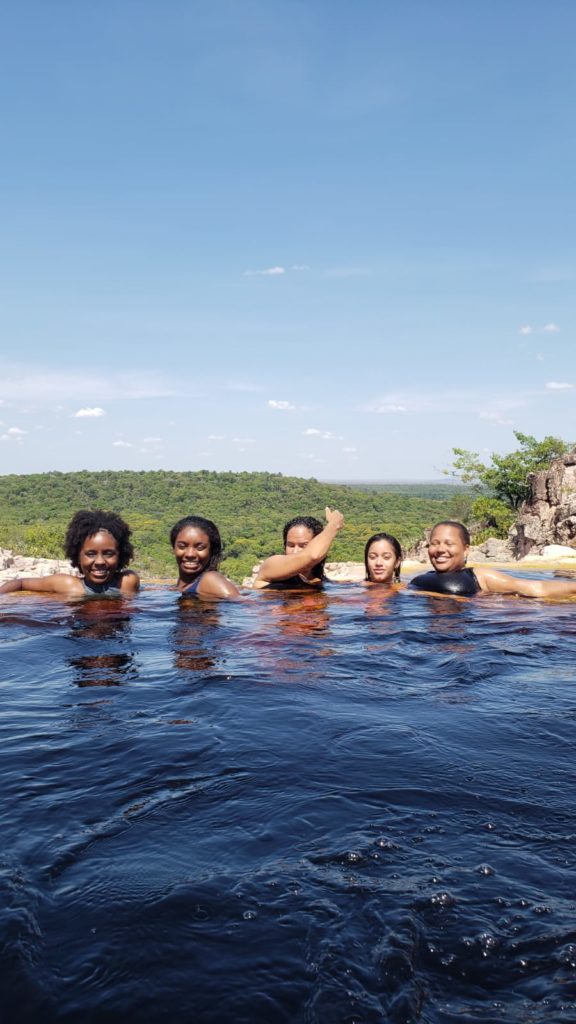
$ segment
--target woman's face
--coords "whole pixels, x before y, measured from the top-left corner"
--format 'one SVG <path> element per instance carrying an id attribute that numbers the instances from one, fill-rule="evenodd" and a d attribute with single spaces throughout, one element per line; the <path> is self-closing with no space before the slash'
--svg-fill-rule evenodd
<path id="1" fill-rule="evenodd" d="M 444 525 L 438 525 L 433 531 L 430 538 L 428 550 L 429 558 L 435 570 L 439 572 L 456 571 L 464 567 L 469 547 L 464 541 L 457 527 Z"/>
<path id="2" fill-rule="evenodd" d="M 103 584 L 109 582 L 118 571 L 119 555 L 119 546 L 113 535 L 104 530 L 86 538 L 79 552 L 78 563 L 80 570 L 85 579 L 94 584 Z"/>
<path id="3" fill-rule="evenodd" d="M 381 539 L 373 542 L 369 547 L 366 560 L 369 580 L 373 582 L 386 583 L 393 581 L 395 569 L 401 563 L 391 543 L 385 539 Z"/>
<path id="4" fill-rule="evenodd" d="M 304 525 L 296 525 L 291 527 L 286 536 L 285 549 L 285 554 L 290 555 L 297 554 L 304 550 L 313 538 L 314 534 L 310 528 Z"/>
<path id="5" fill-rule="evenodd" d="M 210 559 L 211 549 L 209 537 L 203 530 L 194 526 L 185 526 L 177 535 L 173 548 L 181 578 L 193 577 L 204 571 Z"/>

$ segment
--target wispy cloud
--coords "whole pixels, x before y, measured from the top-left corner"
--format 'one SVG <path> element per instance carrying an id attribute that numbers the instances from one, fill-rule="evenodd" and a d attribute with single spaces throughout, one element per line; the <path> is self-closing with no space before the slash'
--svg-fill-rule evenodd
<path id="1" fill-rule="evenodd" d="M 108 376 L 92 377 L 85 374 L 66 372 L 57 372 L 48 369 L 31 372 L 28 368 L 4 364 L 0 368 L 0 392 L 3 398 L 12 401 L 20 401 L 23 394 L 31 402 L 48 401 L 52 405 L 56 402 L 68 401 L 72 403 L 78 401 L 100 403 L 112 400 L 127 400 L 166 397 L 174 396 L 179 390 L 164 383 L 157 373 L 148 373 L 112 374 Z"/>
<path id="2" fill-rule="evenodd" d="M 267 404 L 269 408 L 280 411 L 291 411 L 295 409 L 294 405 L 288 401 L 284 400 L 268 400 Z"/>
<path id="3" fill-rule="evenodd" d="M 574 387 L 573 383 L 565 382 L 550 381 L 545 384 L 546 390 L 553 390 L 557 391 L 564 390 L 572 390 Z"/>
<path id="4" fill-rule="evenodd" d="M 383 403 L 374 407 L 372 411 L 381 414 L 402 414 L 408 412 L 407 407 L 401 404 L 389 403 Z"/>
<path id="5" fill-rule="evenodd" d="M 252 393 L 259 392 L 263 390 L 262 386 L 261 386 L 249 381 L 237 380 L 233 380 L 224 385 L 224 389 L 228 391 Z"/>
<path id="6" fill-rule="evenodd" d="M 274 266 L 268 268 L 255 270 L 249 269 L 244 271 L 244 276 L 278 276 L 286 274 L 286 268 L 282 266 Z"/>
<path id="7" fill-rule="evenodd" d="M 352 446 L 347 446 L 342 448 L 343 453 L 354 454 L 357 452 L 357 448 Z"/>
<path id="8" fill-rule="evenodd" d="M 343 436 L 337 435 L 330 431 L 325 431 L 314 428 L 308 428 L 302 433 L 306 436 L 315 436 L 323 440 L 343 440 Z"/>
<path id="9" fill-rule="evenodd" d="M 547 324 L 543 326 L 543 331 L 549 333 L 556 333 L 560 332 L 560 327 L 553 322 Z"/>
<path id="10" fill-rule="evenodd" d="M 533 328 L 531 325 L 527 324 L 519 328 L 518 334 L 523 335 L 529 335 L 533 333 Z"/>
<path id="11" fill-rule="evenodd" d="M 135 446 L 134 445 L 128 442 L 121 440 L 117 440 L 112 442 L 112 446 L 122 448 L 132 448 Z"/>
<path id="12" fill-rule="evenodd" d="M 479 412 L 479 418 L 500 426 L 509 426 L 513 425 L 513 420 L 503 415 L 499 412 L 490 410 L 484 410 Z"/>
<path id="13" fill-rule="evenodd" d="M 28 432 L 17 427 L 10 427 L 7 431 L 0 436 L 0 441 L 22 443 L 24 437 Z"/>
<path id="14" fill-rule="evenodd" d="M 105 416 L 106 414 L 105 410 L 100 407 L 86 407 L 78 410 L 73 414 L 72 413 L 73 418 L 99 418 Z"/>
<path id="15" fill-rule="evenodd" d="M 301 272 L 310 270 L 310 266 L 303 264 L 295 264 L 290 267 L 290 270 L 297 272 Z"/>
<path id="16" fill-rule="evenodd" d="M 224 435 L 219 435 L 212 434 L 208 435 L 207 439 L 211 441 L 224 441 L 226 436 Z"/>
<path id="17" fill-rule="evenodd" d="M 257 443 L 255 438 L 251 438 L 233 437 L 232 442 L 236 444 L 240 444 L 244 445 L 249 444 L 249 445 Z"/>
<path id="18" fill-rule="evenodd" d="M 148 444 L 161 444 L 163 440 L 161 437 L 153 436 L 143 437 L 143 443 Z"/>

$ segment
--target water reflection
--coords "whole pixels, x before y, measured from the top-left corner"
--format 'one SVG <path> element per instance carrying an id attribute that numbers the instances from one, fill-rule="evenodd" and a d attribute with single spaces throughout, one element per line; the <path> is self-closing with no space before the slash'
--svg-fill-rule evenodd
<path id="1" fill-rule="evenodd" d="M 112 606 L 110 601 L 89 601 L 74 609 L 72 618 L 70 636 L 85 648 L 86 643 L 94 642 L 94 646 L 90 653 L 79 655 L 68 659 L 68 663 L 73 671 L 73 683 L 80 687 L 102 686 L 109 687 L 119 686 L 137 675 L 133 650 L 131 649 L 131 615 L 125 605 L 115 602 Z M 114 649 L 110 650 L 110 641 L 114 641 Z"/>
<path id="2" fill-rule="evenodd" d="M 219 630 L 221 619 L 221 608 L 215 604 L 207 604 L 194 597 L 180 597 L 176 607 L 176 619 L 172 633 L 171 645 L 174 652 L 174 664 L 177 669 L 195 673 L 214 669 L 217 664 L 218 645 L 215 641 L 215 633 Z"/>

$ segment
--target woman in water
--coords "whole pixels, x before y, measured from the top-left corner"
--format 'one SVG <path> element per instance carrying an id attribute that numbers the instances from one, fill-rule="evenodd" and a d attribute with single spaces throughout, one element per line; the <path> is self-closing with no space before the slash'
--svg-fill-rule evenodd
<path id="1" fill-rule="evenodd" d="M 130 540 L 131 530 L 121 517 L 110 512 L 79 510 L 68 525 L 64 546 L 65 553 L 74 568 L 79 569 L 82 575 L 78 577 L 66 574 L 57 574 L 36 578 L 23 578 L 6 581 L 0 588 L 0 593 L 9 593 L 21 590 L 59 594 L 72 598 L 95 597 L 119 597 L 133 595 L 139 588 L 140 581 L 138 574 L 125 568 L 133 557 L 133 548 Z"/>
<path id="2" fill-rule="evenodd" d="M 179 576 L 175 589 L 187 596 L 196 594 L 200 597 L 231 599 L 241 596 L 238 587 L 218 571 L 222 555 L 222 545 L 219 530 L 212 521 L 199 516 L 187 516 L 176 523 L 171 529 L 170 540 L 177 563 Z"/>
<path id="3" fill-rule="evenodd" d="M 316 518 L 303 516 L 297 517 L 286 523 L 283 530 L 284 554 L 270 556 L 262 563 L 254 583 L 254 589 L 289 589 L 313 586 L 321 587 L 324 581 L 324 563 L 330 547 L 344 523 L 343 515 L 338 511 L 325 507 L 326 524 L 324 525 Z"/>
<path id="4" fill-rule="evenodd" d="M 395 583 L 399 583 L 402 558 L 402 550 L 399 541 L 393 536 L 385 532 L 379 532 L 370 537 L 365 545 L 364 556 L 364 561 L 366 573 L 365 580 L 370 583 L 382 584 L 388 587 Z"/>
<path id="5" fill-rule="evenodd" d="M 434 570 L 415 577 L 410 584 L 427 591 L 464 596 L 472 596 L 478 593 L 507 594 L 538 598 L 576 596 L 576 581 L 550 581 L 525 579 L 514 577 L 490 568 L 478 567 L 474 569 L 466 568 L 466 561 L 470 543 L 470 533 L 460 522 L 444 521 L 433 527 L 427 551 Z"/>

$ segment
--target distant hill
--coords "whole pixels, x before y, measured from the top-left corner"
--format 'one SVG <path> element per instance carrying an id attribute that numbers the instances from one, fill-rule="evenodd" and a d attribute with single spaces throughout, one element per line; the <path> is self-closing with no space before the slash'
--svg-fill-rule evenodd
<path id="1" fill-rule="evenodd" d="M 386 530 L 397 536 L 405 547 L 419 539 L 424 528 L 445 517 L 457 515 L 462 493 L 449 484 L 334 484 L 270 473 L 171 472 L 162 470 L 143 472 L 124 471 L 59 473 L 0 476 L 0 545 L 22 553 L 52 557 L 61 555 L 64 531 L 72 514 L 79 508 L 102 508 L 119 513 L 131 524 L 136 555 L 133 565 L 147 575 L 172 576 L 176 570 L 167 535 L 173 522 L 187 514 L 200 514 L 216 521 L 227 549 L 223 569 L 232 579 L 241 580 L 258 560 L 282 549 L 281 531 L 285 521 L 298 514 L 314 515 L 323 520 L 325 505 L 341 509 L 347 523 L 329 553 L 332 560 L 361 560 L 366 539 L 375 531 Z"/>

